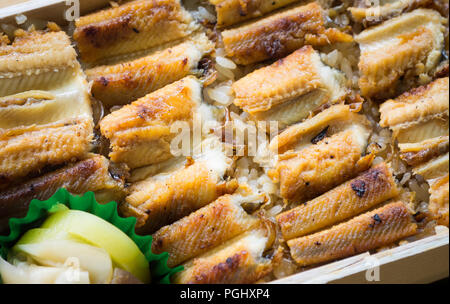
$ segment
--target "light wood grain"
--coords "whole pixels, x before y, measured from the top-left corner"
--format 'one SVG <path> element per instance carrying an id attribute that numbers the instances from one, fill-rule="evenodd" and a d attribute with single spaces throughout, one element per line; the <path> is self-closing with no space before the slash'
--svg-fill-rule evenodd
<path id="1" fill-rule="evenodd" d="M 48 18 L 49 19 L 55 19 L 56 22 L 60 22 L 63 21 L 63 14 L 65 7 L 65 0 L 29 0 L 27 1 L 21 0 L 9 4 L 8 6 L 4 6 L 0 8 L 0 18 L 3 22 L 10 23 L 14 23 L 14 16 L 19 14 L 23 14 L 28 17 L 42 19 Z M 7 0 L 11 3 L 13 1 Z"/>
<path id="2" fill-rule="evenodd" d="M 50 20 L 62 25 L 67 24 L 67 22 L 64 18 L 64 12 L 70 7 L 66 5 L 66 0 L 1 0 L 0 11 L 0 21 L 7 23 L 14 23 L 14 16 L 20 14 L 24 14 L 28 17 L 46 20 Z M 80 9 L 82 15 L 86 14 L 109 5 L 109 0 L 80 0 Z"/>
<path id="3" fill-rule="evenodd" d="M 449 237 L 448 230 L 437 235 L 372 255 L 380 261 L 381 283 L 427 283 L 449 276 Z M 278 280 L 270 283 L 296 284 L 301 283 L 368 283 L 365 279 L 365 271 L 371 267 L 367 265 L 367 258 L 371 256 L 368 252 L 360 255 L 355 256 L 319 267 Z M 27 15 L 58 22 L 61 21 L 65 7 L 65 0 L 0 0 L 0 22 L 14 22 L 13 16 L 22 13 Z M 83 14 L 108 5 L 109 0 L 80 0 L 81 8 Z"/>
<path id="4" fill-rule="evenodd" d="M 449 236 L 448 229 L 435 235 L 371 255 L 366 253 L 322 266 L 278 280 L 269 283 L 277 284 L 292 284 L 337 283 L 341 284 L 362 283 L 429 283 L 449 276 Z M 366 271 L 372 268 L 371 261 L 376 261 L 380 267 L 380 281 L 376 281 L 370 282 L 366 280 Z"/>
<path id="5" fill-rule="evenodd" d="M 31 1 L 33 0 L 3 0 L 1 1 L 0 2 L 0 8 L 3 8 L 9 6 Z"/>

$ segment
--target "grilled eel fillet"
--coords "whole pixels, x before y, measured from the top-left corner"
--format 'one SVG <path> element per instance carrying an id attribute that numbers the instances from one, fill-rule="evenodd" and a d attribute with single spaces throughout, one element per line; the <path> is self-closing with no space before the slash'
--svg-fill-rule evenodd
<path id="1" fill-rule="evenodd" d="M 24 217 L 27 211 L 29 203 L 33 199 L 45 200 L 49 198 L 60 188 L 65 188 L 70 192 L 76 194 L 83 194 L 88 191 L 93 191 L 97 194 L 104 194 L 107 192 L 112 195 L 107 199 L 120 199 L 124 193 L 124 178 L 118 175 L 113 178 L 109 172 L 109 161 L 102 156 L 96 155 L 90 155 L 89 157 L 76 163 L 70 164 L 58 170 L 30 180 L 24 183 L 5 190 L 0 190 L 0 231 L 4 231 L 7 227 L 9 218 L 14 217 Z M 100 197 L 96 196 L 97 200 Z"/>
<path id="2" fill-rule="evenodd" d="M 177 284 L 239 284 L 252 283 L 260 279 L 269 273 L 272 269 L 271 260 L 263 257 L 263 251 L 272 244 L 271 240 L 266 229 L 258 229 L 243 234 L 200 256 L 191 260 L 184 264 L 184 270 L 178 273 L 173 276 L 173 282 Z"/>
<path id="3" fill-rule="evenodd" d="M 449 139 L 448 135 L 446 135 L 424 140 L 420 142 L 416 143 L 407 143 L 398 145 L 401 151 L 400 158 L 412 167 L 416 167 L 440 155 L 444 154 L 449 151 Z M 447 131 L 448 129 L 448 123 L 447 125 Z"/>
<path id="4" fill-rule="evenodd" d="M 373 24 L 378 23 L 391 18 L 420 7 L 427 7 L 432 4 L 433 0 L 380 0 L 378 5 L 372 6 L 374 5 L 367 6 L 364 1 L 359 1 L 360 7 L 351 7 L 347 10 L 349 10 L 354 21 L 361 23 L 369 24 Z"/>
<path id="5" fill-rule="evenodd" d="M 346 90 L 343 86 L 343 74 L 323 64 L 318 53 L 310 46 L 305 46 L 290 55 L 270 65 L 257 70 L 236 81 L 231 87 L 235 97 L 234 101 L 235 105 L 241 108 L 258 120 L 277 120 L 283 127 L 306 118 L 310 113 L 326 103 L 332 104 L 343 100 L 346 94 Z"/>
<path id="6" fill-rule="evenodd" d="M 306 266 L 326 262 L 337 259 L 343 258 L 391 244 L 401 239 L 415 234 L 417 230 L 417 226 L 413 221 L 412 217 L 405 205 L 401 202 L 396 202 L 384 206 L 371 212 L 363 214 L 343 223 L 326 230 L 310 235 L 291 240 L 287 242 L 294 260 L 301 266 Z"/>
<path id="7" fill-rule="evenodd" d="M 209 3 L 215 6 L 217 17 L 217 27 L 225 27 L 253 18 L 258 17 L 295 2 L 297 0 L 209 0 Z"/>
<path id="8" fill-rule="evenodd" d="M 30 174 L 36 174 L 46 166 L 59 165 L 69 161 L 84 158 L 91 147 L 91 141 L 93 134 L 93 122 L 87 82 L 76 59 L 76 53 L 71 44 L 68 36 L 63 32 L 17 31 L 18 34 L 12 44 L 0 44 L 0 190 L 5 185 L 19 181 Z"/>
<path id="9" fill-rule="evenodd" d="M 197 27 L 189 13 L 182 7 L 179 0 L 138 0 L 126 3 L 118 7 L 104 10 L 79 18 L 76 22 L 76 29 L 74 33 L 74 37 L 80 51 L 82 60 L 86 62 L 91 63 L 107 58 L 148 49 L 164 43 L 185 37 L 191 34 Z"/>
<path id="10" fill-rule="evenodd" d="M 33 125 L 24 127 L 19 127 L 5 130 L 0 128 L 0 184 L 12 182 L 17 178 L 21 178 L 31 173 L 36 173 L 41 169 L 48 165 L 58 165 L 74 159 L 83 158 L 89 150 L 91 145 L 92 131 L 92 120 L 87 118 L 78 118 L 37 126 Z"/>
<path id="11" fill-rule="evenodd" d="M 214 48 L 214 44 L 203 34 L 194 39 L 145 57 L 131 61 L 109 66 L 101 66 L 85 71 L 89 81 L 92 81 L 92 93 L 94 97 L 100 100 L 107 106 L 120 105 L 129 103 L 186 76 L 197 72 L 199 62 L 205 54 L 210 53 Z"/>
<path id="12" fill-rule="evenodd" d="M 83 87 L 84 82 L 78 82 L 79 78 L 74 81 L 64 86 L 57 90 L 49 91 L 29 91 L 4 97 L 0 97 L 0 130 L 14 129 L 19 133 L 18 131 L 27 127 L 34 127 L 49 124 L 56 122 L 70 120 L 76 118 L 90 118 L 92 114 L 91 106 L 87 94 Z"/>
<path id="13" fill-rule="evenodd" d="M 287 128 L 271 140 L 269 147 L 272 152 L 282 154 L 290 150 L 298 150 L 318 142 L 326 136 L 338 133 L 352 125 L 357 124 L 364 126 L 369 127 L 368 122 L 364 115 L 358 115 L 355 109 L 353 111 L 349 105 L 342 104 L 338 104 L 330 107 L 300 123 L 295 124 Z M 327 132 L 321 132 L 326 128 Z"/>
<path id="14" fill-rule="evenodd" d="M 211 153 L 194 160 L 187 161 L 185 167 L 176 169 L 172 172 L 162 173 L 132 185 L 130 189 L 130 195 L 126 197 L 125 201 L 120 207 L 121 212 L 127 216 L 133 216 L 137 218 L 137 230 L 141 233 L 153 233 L 162 227 L 170 224 L 184 217 L 215 200 L 222 195 L 232 193 L 237 189 L 237 184 L 236 180 L 226 181 L 223 180 L 225 173 L 231 164 L 231 160 L 226 157 L 222 152 L 216 151 L 212 151 Z"/>
<path id="15" fill-rule="evenodd" d="M 14 40 L 12 43 L 0 43 L 0 97 L 14 94 L 30 90 L 45 90 L 53 88 L 57 86 L 62 82 L 73 77 L 73 73 L 78 73 L 80 68 L 76 58 L 76 54 L 75 50 L 71 45 L 69 37 L 63 31 L 55 32 L 43 32 L 39 31 L 27 32 L 22 31 Z"/>
<path id="16" fill-rule="evenodd" d="M 438 79 L 427 85 L 416 88 L 399 96 L 395 99 L 384 102 L 380 107 L 381 116 L 380 125 L 384 127 L 389 127 L 393 132 L 393 139 L 398 140 L 400 152 L 400 157 L 411 166 L 417 166 L 432 159 L 448 151 L 449 145 L 449 77 Z"/>
<path id="17" fill-rule="evenodd" d="M 277 175 L 280 183 L 280 194 L 282 198 L 291 201 L 302 201 L 323 193 L 365 170 L 369 168 L 373 159 L 372 155 L 361 157 L 365 152 L 367 146 L 368 132 L 359 126 L 353 127 L 324 139 L 316 144 L 296 152 L 288 152 L 280 156 L 276 166 Z"/>
<path id="18" fill-rule="evenodd" d="M 322 46 L 340 42 L 351 42 L 353 37 L 334 28 L 326 28 L 324 24 L 326 16 L 324 11 L 319 4 L 315 2 L 278 13 L 249 24 L 233 29 L 227 30 L 222 32 L 222 38 L 226 54 L 230 58 L 235 62 L 239 64 L 246 65 L 270 59 L 276 59 L 281 58 L 287 55 L 291 52 L 307 44 L 314 46 Z"/>
<path id="19" fill-rule="evenodd" d="M 170 150 L 170 141 L 177 135 L 171 132 L 171 125 L 175 122 L 180 121 L 191 122 L 195 111 L 200 106 L 202 85 L 195 77 L 189 76 L 154 92 L 106 116 L 100 123 L 101 133 L 110 140 L 112 151 L 109 155 L 112 161 L 126 163 L 131 169 L 164 161 L 172 157 Z"/>
<path id="20" fill-rule="evenodd" d="M 58 165 L 70 161 L 83 158 L 90 149 L 93 132 L 93 126 L 92 113 L 85 80 L 77 77 L 63 86 L 52 91 L 30 91 L 0 98 L 0 189 L 1 186 L 25 177 L 29 174 L 35 174 L 45 167 L 51 165 Z"/>
<path id="21" fill-rule="evenodd" d="M 382 163 L 364 172 L 357 177 L 302 205 L 278 215 L 277 220 L 281 230 L 284 239 L 287 240 L 298 237 L 303 236 L 340 222 L 368 210 L 374 206 L 398 195 L 399 191 L 391 171 L 385 163 Z"/>
<path id="22" fill-rule="evenodd" d="M 427 162 L 413 168 L 414 174 L 420 175 L 427 180 L 430 187 L 429 189 L 430 197 L 428 208 L 429 213 L 428 216 L 439 224 L 449 226 L 449 151 L 447 153 L 432 159 Z"/>
<path id="23" fill-rule="evenodd" d="M 402 77 L 410 78 L 431 72 L 439 63 L 444 42 L 444 25 L 446 21 L 438 12 L 427 9 L 418 9 L 391 19 L 379 25 L 365 30 L 354 38 L 360 44 L 361 54 L 359 64 L 360 75 L 359 84 L 362 95 L 366 97 L 383 98 L 390 97 L 397 94 L 398 86 Z"/>
<path id="24" fill-rule="evenodd" d="M 443 176 L 430 181 L 430 199 L 429 203 L 428 210 L 431 215 L 432 219 L 436 220 L 437 224 L 442 225 L 449 226 L 449 172 Z"/>
<path id="25" fill-rule="evenodd" d="M 0 98 L 0 186 L 19 180 L 30 174 L 35 174 L 47 166 L 57 165 L 85 157 L 91 147 L 91 142 L 93 135 L 93 123 L 91 106 L 87 90 L 87 84 L 83 77 L 79 75 L 51 91 L 30 91 Z"/>
<path id="26" fill-rule="evenodd" d="M 237 194 L 232 195 L 224 195 L 206 206 L 170 225 L 162 228 L 153 235 L 152 251 L 156 253 L 169 252 L 169 257 L 167 264 L 170 268 L 201 254 L 254 227 L 261 222 L 258 218 L 247 214 L 241 206 L 242 203 L 257 201 L 261 201 L 264 199 L 255 195 L 247 197 Z"/>
<path id="27" fill-rule="evenodd" d="M 426 86 L 422 86 L 405 93 L 393 100 L 388 100 L 380 106 L 381 116 L 380 124 L 384 127 L 389 126 L 406 125 L 414 123 L 416 121 L 420 122 L 427 119 L 430 116 L 436 116 L 442 113 L 448 115 L 449 107 L 448 103 L 449 89 L 449 77 L 445 77 L 436 80 Z"/>
<path id="28" fill-rule="evenodd" d="M 373 155 L 360 156 L 365 154 L 370 132 L 366 120 L 363 116 L 351 112 L 349 107 L 344 105 L 338 105 L 330 108 L 302 123 L 290 127 L 275 138 L 270 145 L 271 151 L 281 150 L 274 170 L 269 171 L 269 175 L 273 181 L 280 183 L 280 196 L 289 201 L 301 202 L 306 199 L 310 199 L 327 191 L 355 176 L 359 173 L 368 169 L 373 159 Z"/>
<path id="29" fill-rule="evenodd" d="M 414 174 L 418 174 L 428 180 L 431 180 L 442 176 L 449 172 L 449 151 L 447 153 L 432 159 L 429 161 L 413 168 Z"/>

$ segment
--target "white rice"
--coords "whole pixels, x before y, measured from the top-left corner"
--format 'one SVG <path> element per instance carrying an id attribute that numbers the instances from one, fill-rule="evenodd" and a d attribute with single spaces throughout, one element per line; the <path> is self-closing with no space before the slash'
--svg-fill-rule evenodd
<path id="1" fill-rule="evenodd" d="M 385 161 L 384 160 L 382 157 L 378 156 L 374 158 L 373 165 L 376 165 L 381 163 Z"/>
<path id="2" fill-rule="evenodd" d="M 21 14 L 15 16 L 15 20 L 18 25 L 22 25 L 23 24 L 27 21 L 27 17 L 25 15 Z"/>
<path id="3" fill-rule="evenodd" d="M 417 201 L 428 202 L 429 200 L 429 194 L 426 188 L 427 188 L 427 185 L 425 183 L 421 185 L 418 183 L 416 179 L 410 179 L 408 182 L 408 186 L 416 195 L 416 199 Z"/>
<path id="4" fill-rule="evenodd" d="M 233 80 L 235 79 L 235 75 L 231 69 L 229 69 L 217 64 L 215 67 L 218 73 L 218 80 L 221 81 L 229 80 Z"/>
<path id="5" fill-rule="evenodd" d="M 111 112 L 111 113 L 121 109 L 123 106 L 121 105 L 115 105 L 117 106 L 112 106 L 109 111 Z"/>
<path id="6" fill-rule="evenodd" d="M 359 53 L 359 47 L 355 44 L 341 44 L 334 46 L 337 48 L 333 48 L 328 46 L 321 49 L 321 60 L 329 66 L 339 70 L 344 73 L 348 82 L 347 85 L 354 89 L 358 89 L 358 77 L 359 73 L 358 69 Z"/>
<path id="7" fill-rule="evenodd" d="M 276 205 L 270 209 L 269 210 L 267 213 L 268 216 L 270 217 L 274 217 L 280 213 L 283 209 L 284 208 L 280 205 Z"/>
<path id="8" fill-rule="evenodd" d="M 213 88 L 206 88 L 206 92 L 208 95 L 213 101 L 218 103 L 223 106 L 229 106 L 233 101 L 232 95 L 231 92 L 231 81 L 227 81 L 218 85 Z"/>
<path id="9" fill-rule="evenodd" d="M 216 59 L 216 63 L 221 66 L 227 69 L 233 70 L 237 68 L 237 65 L 231 60 L 225 57 L 219 56 L 217 56 Z"/>
<path id="10" fill-rule="evenodd" d="M 217 20 L 216 16 L 210 12 L 205 8 L 201 6 L 199 6 L 198 9 L 198 13 L 200 17 L 212 23 L 215 23 Z"/>
<path id="11" fill-rule="evenodd" d="M 289 276 L 298 271 L 297 267 L 294 262 L 291 259 L 284 257 L 280 260 L 280 262 L 275 265 L 274 266 L 273 275 L 274 275 L 276 279 L 278 279 Z"/>
<path id="12" fill-rule="evenodd" d="M 196 1 L 191 1 L 191 3 L 184 3 L 184 6 L 189 10 L 191 15 L 198 21 L 202 23 L 206 21 L 207 22 L 212 24 L 216 23 L 217 19 L 214 12 L 213 13 L 213 8 L 208 6 L 208 8 L 203 7 L 198 4 L 194 3 Z"/>
<path id="13" fill-rule="evenodd" d="M 337 16 L 336 15 L 335 22 L 343 26 L 346 26 L 350 24 L 350 21 L 347 15 L 343 14 L 341 14 Z"/>
<path id="14" fill-rule="evenodd" d="M 264 191 L 269 194 L 272 194 L 277 195 L 278 193 L 278 186 L 274 183 L 272 181 L 265 173 L 258 178 L 258 181 L 257 181 L 259 185 L 262 185 L 263 191 Z"/>
<path id="15" fill-rule="evenodd" d="M 227 54 L 226 53 L 224 49 L 225 48 L 222 48 L 218 47 L 218 49 L 217 47 L 215 51 L 216 55 L 216 56 L 223 57 Z"/>
<path id="16" fill-rule="evenodd" d="M 410 172 L 406 172 L 403 176 L 399 183 L 403 186 L 404 185 L 410 180 L 412 174 Z"/>

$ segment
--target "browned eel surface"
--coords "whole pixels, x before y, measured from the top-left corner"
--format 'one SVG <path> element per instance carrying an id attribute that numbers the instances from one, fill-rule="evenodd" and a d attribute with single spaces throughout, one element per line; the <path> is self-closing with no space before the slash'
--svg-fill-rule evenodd
<path id="1" fill-rule="evenodd" d="M 392 173 L 388 166 L 383 163 L 372 168 L 353 179 L 300 206 L 285 212 L 277 216 L 277 220 L 285 240 L 303 236 L 342 221 L 363 212 L 376 205 L 396 196 L 399 192 Z"/>
<path id="2" fill-rule="evenodd" d="M 290 248 L 292 257 L 300 266 L 304 266 L 326 262 L 350 256 L 387 245 L 416 233 L 417 226 L 414 222 L 410 213 L 403 202 L 392 203 L 370 212 L 363 214 L 348 221 L 323 231 L 310 235 L 291 240 L 287 242 Z"/>

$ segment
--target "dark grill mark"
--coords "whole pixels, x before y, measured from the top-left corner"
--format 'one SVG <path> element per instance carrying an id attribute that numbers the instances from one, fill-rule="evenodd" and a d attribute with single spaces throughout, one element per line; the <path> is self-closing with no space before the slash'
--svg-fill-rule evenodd
<path id="1" fill-rule="evenodd" d="M 272 57 L 278 57 L 282 55 L 285 47 L 280 40 L 275 37 L 271 37 L 273 38 L 263 40 L 261 43 L 263 49 L 267 56 Z"/>
<path id="2" fill-rule="evenodd" d="M 372 217 L 374 221 L 371 225 L 370 223 L 369 226 L 370 228 L 374 228 L 376 224 L 380 224 L 382 221 L 379 215 L 377 214 L 376 214 Z"/>
<path id="3" fill-rule="evenodd" d="M 364 181 L 360 180 L 355 180 L 355 181 L 351 183 L 352 190 L 354 190 L 357 196 L 361 198 L 363 197 L 366 191 L 366 184 Z"/>
<path id="4" fill-rule="evenodd" d="M 98 28 L 95 27 L 95 26 L 89 25 L 91 26 L 87 26 L 83 31 L 85 36 L 89 38 L 95 37 L 98 33 Z"/>
<path id="5" fill-rule="evenodd" d="M 206 57 L 200 60 L 197 67 L 201 70 L 206 71 L 210 70 L 213 66 L 212 60 L 210 58 Z"/>
<path id="6" fill-rule="evenodd" d="M 111 170 L 109 169 L 108 171 L 111 177 L 116 180 L 120 180 L 122 179 L 122 175 L 117 172 L 113 170 Z"/>
<path id="7" fill-rule="evenodd" d="M 418 222 L 420 223 L 421 222 L 426 218 L 426 214 L 423 213 L 419 211 L 414 214 L 413 215 L 414 219 Z"/>
<path id="8" fill-rule="evenodd" d="M 329 128 L 329 126 L 328 126 L 321 131 L 316 136 L 311 139 L 311 143 L 314 144 L 316 144 L 326 137 L 327 132 Z"/>
<path id="9" fill-rule="evenodd" d="M 106 80 L 106 78 L 102 76 L 101 78 L 100 76 L 100 80 L 99 78 L 101 84 L 106 87 L 107 85 L 108 87 L 109 82 L 107 78 Z"/>
<path id="10" fill-rule="evenodd" d="M 132 18 L 131 14 L 126 15 L 111 19 L 107 23 L 99 25 L 96 24 L 92 25 L 88 25 L 76 30 L 74 36 L 83 35 L 79 38 L 84 38 L 87 42 L 96 48 L 100 48 L 114 43 L 118 40 L 126 38 L 129 36 L 130 32 L 134 32 L 135 29 L 129 26 Z"/>
<path id="11" fill-rule="evenodd" d="M 243 4 L 245 5 L 241 4 L 239 7 L 239 14 L 242 18 L 243 17 L 247 16 L 249 12 L 248 11 L 247 5 Z"/>
<path id="12" fill-rule="evenodd" d="M 376 213 L 373 217 L 373 218 L 377 224 L 382 222 L 382 221 L 379 215 L 377 214 Z"/>

